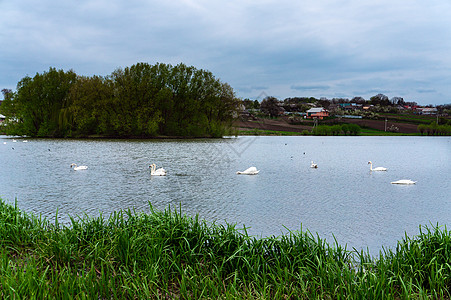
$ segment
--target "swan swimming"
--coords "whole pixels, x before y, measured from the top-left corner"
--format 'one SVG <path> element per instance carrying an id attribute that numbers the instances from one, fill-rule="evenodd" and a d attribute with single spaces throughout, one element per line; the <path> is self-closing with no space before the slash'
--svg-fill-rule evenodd
<path id="1" fill-rule="evenodd" d="M 377 167 L 373 169 L 372 166 L 372 162 L 370 161 L 367 163 L 370 164 L 370 171 L 387 171 L 387 168 L 381 167 Z"/>
<path id="2" fill-rule="evenodd" d="M 416 183 L 416 181 L 415 181 L 404 179 L 400 180 L 396 181 L 390 183 L 392 184 L 396 184 L 411 185 Z"/>
<path id="3" fill-rule="evenodd" d="M 256 167 L 251 167 L 243 171 L 237 171 L 236 174 L 245 175 L 255 175 L 259 173 L 259 169 L 258 171 Z"/>
<path id="4" fill-rule="evenodd" d="M 75 171 L 81 170 L 85 170 L 89 168 L 86 166 L 78 166 L 74 163 L 73 162 L 70 166 L 72 169 L 72 166 Z"/>
<path id="5" fill-rule="evenodd" d="M 151 168 L 151 175 L 154 176 L 165 176 L 166 174 L 166 170 L 163 168 L 156 169 L 156 165 L 154 164 L 152 164 L 148 167 Z"/>
<path id="6" fill-rule="evenodd" d="M 312 161 L 311 162 L 311 166 L 309 167 L 314 168 L 318 168 L 318 165 Z"/>

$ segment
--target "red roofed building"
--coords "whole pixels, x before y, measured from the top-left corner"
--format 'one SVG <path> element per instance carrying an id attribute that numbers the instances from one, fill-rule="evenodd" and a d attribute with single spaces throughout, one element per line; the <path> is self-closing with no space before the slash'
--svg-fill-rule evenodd
<path id="1" fill-rule="evenodd" d="M 314 119 L 315 118 L 322 119 L 329 116 L 329 112 L 325 109 L 321 107 L 317 108 L 313 108 L 309 109 L 306 113 L 307 113 L 306 118 Z"/>

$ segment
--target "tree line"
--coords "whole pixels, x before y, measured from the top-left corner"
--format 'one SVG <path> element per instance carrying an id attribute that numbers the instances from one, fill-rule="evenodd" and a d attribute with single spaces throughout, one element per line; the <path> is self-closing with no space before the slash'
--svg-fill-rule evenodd
<path id="1" fill-rule="evenodd" d="M 418 130 L 421 134 L 422 135 L 447 135 L 447 136 L 451 135 L 451 120 L 447 120 L 449 121 L 441 122 L 432 122 L 429 124 L 422 124 L 418 125 Z"/>
<path id="2" fill-rule="evenodd" d="M 338 125 L 331 125 L 333 126 L 325 125 L 319 125 L 313 128 L 312 130 L 312 134 L 315 135 L 331 135 L 335 136 L 340 135 L 357 135 L 359 134 L 361 130 L 360 126 L 359 126 L 355 124 L 344 124 L 340 125 L 336 124 Z"/>
<path id="3" fill-rule="evenodd" d="M 153 65 L 146 63 L 138 63 L 130 67 L 116 69 L 110 76 L 80 76 L 71 70 L 65 71 L 52 68 L 41 74 L 37 73 L 33 78 L 26 76 L 18 82 L 16 91 L 3 90 L 4 101 L 0 107 L 0 112 L 6 116 L 6 134 L 36 137 L 75 137 L 96 135 L 118 137 L 142 137 L 165 136 L 198 137 L 219 137 L 229 132 L 231 123 L 239 107 L 239 103 L 231 86 L 218 80 L 211 72 L 182 64 L 174 66 L 160 63 Z"/>
<path id="4" fill-rule="evenodd" d="M 280 100 L 272 96 L 265 97 L 260 103 L 258 100 L 245 99 L 241 101 L 246 109 L 255 110 L 255 109 L 260 110 L 264 113 L 272 116 L 277 115 L 282 106 L 287 111 L 304 112 L 311 108 L 311 104 L 328 109 L 333 105 L 343 104 L 348 103 L 362 105 L 373 105 L 372 111 L 389 112 L 398 112 L 398 107 L 400 106 L 413 108 L 419 105 L 413 101 L 406 101 L 401 97 L 392 97 L 391 99 L 387 96 L 383 94 L 378 94 L 367 100 L 362 97 L 353 97 L 352 99 L 344 98 L 334 98 L 330 99 L 323 97 L 319 98 L 309 97 L 292 97 Z M 451 113 L 451 104 L 446 104 L 435 106 L 440 113 Z M 432 105 L 428 105 L 425 107 L 433 107 Z"/>

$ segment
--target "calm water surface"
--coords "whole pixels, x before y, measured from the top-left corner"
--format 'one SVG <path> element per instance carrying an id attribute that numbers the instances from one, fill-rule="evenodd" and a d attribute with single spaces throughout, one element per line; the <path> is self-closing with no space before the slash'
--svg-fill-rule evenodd
<path id="1" fill-rule="evenodd" d="M 220 223 L 236 223 L 238 227 L 246 226 L 250 234 L 257 236 L 281 235 L 289 230 L 308 230 L 333 243 L 333 235 L 340 244 L 359 249 L 369 249 L 372 254 L 377 254 L 382 247 L 393 247 L 406 233 L 411 236 L 417 234 L 419 225 L 437 224 L 451 226 L 451 138 L 447 137 L 247 137 L 211 140 L 65 140 L 33 139 L 15 139 L 0 136 L 0 197 L 8 202 L 17 201 L 20 209 L 54 219 L 57 209 L 60 220 L 67 223 L 69 215 L 107 216 L 113 211 L 130 208 L 145 212 L 149 210 L 149 202 L 157 209 L 181 206 L 184 213 Z M 169 171 L 166 177 L 151 177 L 148 167 L 153 162 Z M 257 167 L 261 172 L 255 176 L 235 175 L 236 171 L 245 169 L 251 166 Z M 389 183 L 399 179 L 411 179 L 419 182 L 412 186 L 393 185 Z M 370 172 L 368 163 L 371 159 L 373 167 L 382 166 L 388 168 L 388 172 Z M 87 171 L 72 171 L 70 163 L 89 166 Z M 311 160 L 318 164 L 318 169 L 310 169 Z"/>

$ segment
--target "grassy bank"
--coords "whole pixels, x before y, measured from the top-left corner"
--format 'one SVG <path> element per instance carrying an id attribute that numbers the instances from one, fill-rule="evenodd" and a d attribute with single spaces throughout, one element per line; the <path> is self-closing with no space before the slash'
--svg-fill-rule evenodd
<path id="1" fill-rule="evenodd" d="M 420 133 L 397 133 L 384 131 L 366 127 L 362 127 L 361 131 L 359 134 L 359 135 L 364 136 L 420 136 Z"/>
<path id="2" fill-rule="evenodd" d="M 184 215 L 178 210 L 155 211 L 151 208 L 150 214 L 139 214 L 129 211 L 120 211 L 108 217 L 71 219 L 71 226 L 64 226 L 21 211 L 15 206 L 0 200 L 0 297 L 15 299 L 91 298 L 100 299 L 152 299 L 167 298 L 200 299 L 236 298 L 251 299 L 402 299 L 419 298 L 450 299 L 451 279 L 451 232 L 445 228 L 433 227 L 421 227 L 419 236 L 412 238 L 406 237 L 398 243 L 396 250 L 383 252 L 377 260 L 362 252 L 350 251 L 338 244 L 330 245 L 320 238 L 307 232 L 294 232 L 280 237 L 260 238 L 251 237 L 231 225 L 210 224 L 197 218 Z"/>
<path id="3" fill-rule="evenodd" d="M 254 129 L 247 130 L 239 130 L 237 135 L 244 136 L 292 136 L 321 135 L 319 134 L 315 134 L 308 130 L 304 130 L 301 132 L 279 131 L 270 130 Z M 383 131 L 366 127 L 362 127 L 360 132 L 355 135 L 360 136 L 420 136 L 420 133 L 396 133 Z M 337 134 L 340 136 L 346 136 L 343 134 Z"/>
<path id="4" fill-rule="evenodd" d="M 301 135 L 303 134 L 298 132 L 282 131 L 269 130 L 257 129 L 251 129 L 247 130 L 239 130 L 237 134 L 237 135 L 246 136 L 290 136 Z"/>

